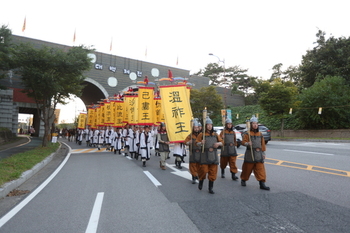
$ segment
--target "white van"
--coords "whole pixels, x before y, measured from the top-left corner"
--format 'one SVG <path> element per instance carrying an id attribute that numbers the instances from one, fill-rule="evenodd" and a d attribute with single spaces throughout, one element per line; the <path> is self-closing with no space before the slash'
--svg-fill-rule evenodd
<path id="1" fill-rule="evenodd" d="M 240 132 L 234 128 L 234 131 L 236 135 L 237 144 L 237 148 L 239 148 L 241 144 L 242 140 L 242 137 L 241 132 Z M 220 134 L 224 127 L 222 126 L 215 126 L 214 129 L 215 132 L 216 130 L 216 133 Z"/>

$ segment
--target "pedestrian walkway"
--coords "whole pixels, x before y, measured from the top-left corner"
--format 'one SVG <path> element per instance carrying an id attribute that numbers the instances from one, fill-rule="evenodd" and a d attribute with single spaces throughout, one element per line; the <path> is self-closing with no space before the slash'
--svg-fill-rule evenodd
<path id="1" fill-rule="evenodd" d="M 25 152 L 29 150 L 31 150 L 41 145 L 42 141 L 42 138 L 25 136 L 18 136 L 20 137 L 24 137 L 15 142 L 3 145 L 0 146 L 0 160 L 11 156 L 12 155 Z"/>

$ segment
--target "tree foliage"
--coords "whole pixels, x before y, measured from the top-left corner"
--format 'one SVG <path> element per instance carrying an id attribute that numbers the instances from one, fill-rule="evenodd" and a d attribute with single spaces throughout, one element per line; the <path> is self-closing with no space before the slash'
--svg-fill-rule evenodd
<path id="1" fill-rule="evenodd" d="M 305 87 L 311 87 L 316 81 L 324 79 L 327 76 L 338 76 L 344 78 L 347 84 L 350 84 L 350 37 L 348 38 L 342 37 L 338 38 L 334 38 L 333 36 L 326 40 L 325 37 L 326 33 L 320 30 L 316 33 L 317 40 L 316 45 L 313 49 L 308 51 L 302 58 L 302 63 L 300 67 L 302 77 L 301 84 Z"/>
<path id="2" fill-rule="evenodd" d="M 209 86 L 207 87 L 203 87 L 199 90 L 193 89 L 191 89 L 190 97 L 190 101 L 193 115 L 194 118 L 197 118 L 202 122 L 204 108 L 206 107 L 208 112 L 209 117 L 212 119 L 214 124 L 221 124 L 221 109 L 223 109 L 222 99 L 220 95 L 218 94 L 217 93 L 214 86 Z"/>
<path id="3" fill-rule="evenodd" d="M 267 112 L 268 114 L 273 115 L 281 121 L 281 130 L 283 135 L 284 123 L 284 119 L 287 115 L 289 113 L 289 109 L 295 106 L 296 96 L 298 92 L 296 86 L 291 82 L 282 82 L 281 79 L 276 79 L 270 83 L 270 86 L 265 86 L 266 90 L 260 94 L 261 96 L 259 103 L 263 110 Z"/>
<path id="4" fill-rule="evenodd" d="M 234 66 L 226 68 L 221 66 L 217 63 L 209 63 L 205 68 L 200 70 L 196 75 L 208 77 L 211 85 L 229 88 L 231 89 L 231 94 L 247 95 L 250 90 L 254 87 L 257 78 L 255 77 L 247 75 L 248 69 L 244 69 L 238 66 Z"/>
<path id="5" fill-rule="evenodd" d="M 219 86 L 222 82 L 223 84 L 223 77 L 222 75 L 224 71 L 224 68 L 217 63 L 210 63 L 203 69 L 199 69 L 201 70 L 194 75 L 197 75 L 207 77 L 210 79 L 210 84 L 215 86 Z"/>
<path id="6" fill-rule="evenodd" d="M 300 67 L 298 66 L 290 66 L 285 70 L 282 69 L 283 64 L 282 63 L 278 63 L 272 67 L 272 73 L 269 81 L 271 82 L 275 80 L 276 79 L 280 79 L 285 82 L 289 81 L 293 83 L 294 85 L 299 86 L 300 86 L 301 78 L 301 74 Z"/>
<path id="7" fill-rule="evenodd" d="M 29 44 L 18 44 L 15 48 L 13 54 L 13 61 L 17 68 L 16 72 L 21 75 L 21 78 L 24 88 L 23 92 L 35 100 L 39 115 L 44 123 L 44 127 L 45 131 L 43 139 L 43 146 L 47 146 L 47 140 L 50 130 L 53 115 L 58 103 L 65 104 L 64 99 L 68 97 L 70 93 L 80 97 L 83 86 L 82 83 L 84 79 L 83 72 L 89 69 L 91 65 L 90 60 L 87 55 L 90 51 L 82 46 L 70 48 L 67 52 L 62 49 L 43 47 L 38 49 Z"/>
<path id="8" fill-rule="evenodd" d="M 3 25 L 0 29 L 0 80 L 5 78 L 8 72 L 11 68 L 10 50 L 11 42 L 11 37 L 12 33 L 10 29 L 8 29 L 8 27 Z M 6 87 L 0 84 L 0 90 L 2 89 L 6 89 Z"/>
<path id="9" fill-rule="evenodd" d="M 303 90 L 299 97 L 301 102 L 300 107 L 297 112 L 300 128 L 313 129 L 336 129 L 349 128 L 350 124 L 350 86 L 347 84 L 345 79 L 341 77 L 333 77 L 329 76 L 324 79 L 316 82 L 310 88 Z M 321 114 L 318 114 L 318 107 L 323 107 Z"/>

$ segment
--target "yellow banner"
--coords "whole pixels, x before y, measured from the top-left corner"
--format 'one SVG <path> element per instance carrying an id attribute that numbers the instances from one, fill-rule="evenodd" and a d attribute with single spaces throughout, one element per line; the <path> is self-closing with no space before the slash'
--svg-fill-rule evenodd
<path id="1" fill-rule="evenodd" d="M 128 101 L 128 110 L 129 108 L 128 115 L 128 124 L 133 125 L 134 125 L 138 124 L 138 96 L 136 95 L 131 95 L 133 96 L 129 96 Z"/>
<path id="2" fill-rule="evenodd" d="M 125 95 L 124 97 L 123 106 L 123 123 L 128 123 L 129 118 L 128 114 L 129 116 L 129 103 L 130 97 L 129 95 Z"/>
<path id="3" fill-rule="evenodd" d="M 100 122 L 99 126 L 104 126 L 105 124 L 105 103 L 101 103 L 100 108 Z"/>
<path id="4" fill-rule="evenodd" d="M 139 87 L 138 94 L 139 105 L 138 112 L 138 124 L 141 125 L 153 125 L 154 123 L 154 116 L 153 118 L 154 112 L 154 106 L 153 102 L 154 94 L 153 95 L 154 88 L 152 87 Z"/>
<path id="5" fill-rule="evenodd" d="M 165 117 L 164 112 L 162 107 L 161 98 L 159 97 L 155 97 L 154 100 L 154 110 L 155 120 L 154 122 L 158 125 L 160 125 L 161 122 L 165 122 Z"/>
<path id="6" fill-rule="evenodd" d="M 100 114 L 101 110 L 100 112 L 100 106 L 98 106 L 95 110 L 96 114 L 95 123 L 96 123 L 96 127 L 100 125 L 100 116 L 101 118 Z"/>
<path id="7" fill-rule="evenodd" d="M 90 107 L 89 106 L 88 111 L 87 118 L 88 116 L 87 125 L 92 126 L 94 122 L 93 123 L 94 117 L 93 119 L 94 115 L 94 109 Z"/>
<path id="8" fill-rule="evenodd" d="M 123 125 L 123 120 L 124 120 L 123 116 L 124 102 L 120 100 L 115 101 L 116 104 L 115 105 L 115 113 L 114 117 L 115 115 L 114 126 L 117 127 L 122 127 Z"/>
<path id="9" fill-rule="evenodd" d="M 97 127 L 97 113 L 96 106 L 94 106 L 92 110 L 92 115 L 91 113 L 92 117 L 92 121 L 91 119 L 92 123 L 91 128 L 94 129 L 98 128 Z"/>
<path id="10" fill-rule="evenodd" d="M 85 129 L 86 121 L 87 114 L 85 113 L 80 113 L 78 119 L 78 128 L 81 129 Z"/>
<path id="11" fill-rule="evenodd" d="M 116 99 L 112 99 L 110 104 L 111 106 L 111 116 L 113 124 L 112 126 L 116 125 L 115 124 L 116 107 L 117 104 Z"/>
<path id="12" fill-rule="evenodd" d="M 187 92 L 187 89 L 185 85 L 173 85 L 169 86 L 160 86 L 161 102 L 162 108 L 164 112 L 167 131 L 168 133 L 169 141 L 174 142 L 183 142 L 188 135 L 191 131 L 191 126 L 192 112 Z"/>
<path id="13" fill-rule="evenodd" d="M 114 124 L 114 118 L 112 114 L 113 110 L 112 112 L 112 103 L 110 102 L 106 102 L 104 108 L 105 106 L 105 125 L 110 125 Z"/>
<path id="14" fill-rule="evenodd" d="M 190 93 L 191 87 L 186 86 L 188 87 L 186 87 L 187 91 L 187 95 L 189 100 L 190 100 Z"/>

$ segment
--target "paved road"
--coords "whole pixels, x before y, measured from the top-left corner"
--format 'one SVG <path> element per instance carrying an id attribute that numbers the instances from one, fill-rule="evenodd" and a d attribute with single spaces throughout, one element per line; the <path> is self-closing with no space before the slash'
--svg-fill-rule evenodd
<path id="1" fill-rule="evenodd" d="M 253 175 L 247 183 L 247 187 L 241 187 L 240 183 L 226 178 L 218 178 L 214 185 L 215 195 L 208 194 L 206 181 L 202 191 L 198 190 L 196 185 L 191 184 L 189 174 L 186 168 L 179 170 L 174 167 L 173 159 L 168 160 L 167 171 L 159 169 L 159 157 L 152 157 L 146 168 L 141 167 L 141 162 L 103 151 L 74 151 L 65 165 L 55 178 L 26 206 L 0 229 L 1 232 L 83 232 L 88 228 L 95 209 L 101 210 L 98 220 L 97 232 L 349 232 L 350 204 L 350 177 L 326 172 L 332 169 L 350 171 L 344 164 L 349 164 L 349 144 L 326 144 L 322 143 L 304 144 L 289 142 L 270 142 L 267 147 L 269 159 L 266 163 L 268 178 L 267 184 L 271 187 L 271 191 L 260 190 Z M 317 166 L 325 169 L 320 171 L 309 170 L 310 166 Z M 68 144 L 74 149 L 85 148 L 72 143 Z M 238 167 L 242 165 L 241 156 L 238 160 Z M 244 153 L 244 148 L 239 148 L 238 153 Z M 296 162 L 302 167 L 294 167 Z M 305 169 L 302 165 L 308 165 Z M 150 179 L 147 174 L 154 178 Z"/>

